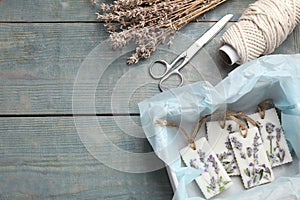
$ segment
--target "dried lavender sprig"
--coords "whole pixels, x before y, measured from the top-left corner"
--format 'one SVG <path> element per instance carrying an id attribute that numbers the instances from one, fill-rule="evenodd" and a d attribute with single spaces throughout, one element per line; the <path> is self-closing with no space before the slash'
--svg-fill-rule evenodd
<path id="1" fill-rule="evenodd" d="M 209 8 L 200 10 L 200 13 L 205 12 L 209 9 L 216 6 L 221 3 L 222 3 L 227 0 L 214 0 L 208 1 L 200 0 L 188 2 L 189 3 L 188 5 L 182 4 L 185 6 L 190 6 L 188 7 L 184 7 L 183 6 L 184 10 L 180 9 L 180 4 L 176 3 L 172 2 L 175 0 L 171 1 L 169 1 L 173 4 L 166 6 L 166 2 L 163 2 L 162 6 L 159 7 L 160 4 L 155 4 L 154 6 L 150 7 L 136 7 L 130 10 L 126 9 L 123 10 L 121 7 L 114 7 L 109 5 L 103 4 L 102 5 L 102 10 L 107 11 L 111 11 L 105 14 L 97 16 L 105 21 L 112 20 L 117 20 L 117 21 L 124 18 L 129 18 L 134 19 L 137 15 L 137 13 L 139 13 L 144 10 L 147 15 L 146 16 L 150 13 L 149 17 L 156 13 L 161 17 L 155 18 L 161 21 L 162 18 L 161 18 L 164 14 L 168 14 L 168 19 L 172 18 L 173 15 L 181 17 L 184 15 L 188 15 L 189 13 L 193 13 L 191 17 L 195 17 L 195 13 L 193 11 L 198 10 L 199 12 L 199 5 L 201 9 L 203 7 Z M 176 8 L 176 10 L 171 9 L 167 9 L 172 7 Z M 158 12 L 157 8 L 161 8 L 160 12 Z M 153 22 L 153 18 L 149 20 Z M 162 14 L 161 11 L 165 11 Z M 122 19 L 121 21 L 118 22 L 122 22 Z M 179 0 L 177 0 L 178 3 Z"/>
<path id="2" fill-rule="evenodd" d="M 148 58 L 156 49 L 158 45 L 163 43 L 168 39 L 170 45 L 172 42 L 172 38 L 176 32 L 192 20 L 227 0 L 146 0 L 117 0 L 111 5 L 105 4 L 101 4 L 102 14 L 98 13 L 98 18 L 102 20 L 106 23 L 107 30 L 110 34 L 110 38 L 113 48 L 120 48 L 125 46 L 131 41 L 135 41 L 137 46 L 136 51 L 128 60 L 129 64 L 137 63 L 141 58 Z"/>

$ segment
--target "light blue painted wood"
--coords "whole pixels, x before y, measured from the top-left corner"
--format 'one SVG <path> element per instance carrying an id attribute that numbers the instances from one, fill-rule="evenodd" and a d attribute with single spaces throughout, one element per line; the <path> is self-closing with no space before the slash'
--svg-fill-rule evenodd
<path id="1" fill-rule="evenodd" d="M 24 118 L 17 117 L 15 118 L 0 118 L 0 199 L 7 199 L 98 199 L 171 199 L 172 191 L 166 171 L 163 169 L 157 171 L 139 174 L 132 174 L 114 170 L 94 158 L 87 150 L 81 141 L 75 127 L 73 117 L 56 117 L 34 118 L 28 117 Z M 114 144 L 127 151 L 141 153 L 151 151 L 148 143 L 143 139 L 138 139 L 127 135 L 116 126 L 112 117 L 99 117 L 99 123 L 109 138 Z M 121 160 L 110 153 L 110 149 L 106 148 L 104 153 L 108 154 L 112 159 Z M 130 157 L 127 161 L 119 164 L 125 167 L 130 167 Z M 138 121 L 138 116 L 133 118 Z"/>
<path id="2" fill-rule="evenodd" d="M 71 21 L 97 21 L 95 14 L 99 7 L 95 7 L 91 4 L 91 0 L 29 0 L 25 1 L 13 0 L 5 0 L 0 2 L 0 21 L 14 21 L 21 22 L 28 21 L 33 22 L 48 21 L 52 22 Z M 236 14 L 235 21 L 243 11 L 248 5 L 256 0 L 228 0 L 228 1 L 219 6 L 213 10 L 199 17 L 199 20 L 217 20 L 221 16 L 228 13 L 232 13 Z M 98 3 L 100 6 L 102 1 L 98 1 Z M 111 1 L 104 1 L 107 2 L 113 2 Z"/>

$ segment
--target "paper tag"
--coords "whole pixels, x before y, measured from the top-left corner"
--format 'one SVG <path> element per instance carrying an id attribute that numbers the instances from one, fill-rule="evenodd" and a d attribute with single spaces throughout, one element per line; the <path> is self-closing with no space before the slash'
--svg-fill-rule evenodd
<path id="1" fill-rule="evenodd" d="M 264 145 L 262 144 L 262 140 L 259 133 L 258 128 L 254 127 L 249 129 L 246 138 L 243 137 L 240 132 L 236 132 L 229 135 L 229 137 L 237 162 L 245 188 L 249 188 L 270 182 L 274 179 L 274 177 L 269 160 L 265 152 Z"/>
<path id="2" fill-rule="evenodd" d="M 233 152 L 232 147 L 230 143 L 228 138 L 229 134 L 235 132 L 239 130 L 239 125 L 235 122 L 231 120 L 229 120 L 225 122 L 225 127 L 223 130 L 218 121 L 215 121 L 207 122 L 207 130 L 208 142 L 211 146 L 213 150 L 222 164 L 229 176 L 240 175 L 240 174 Z"/>
<path id="3" fill-rule="evenodd" d="M 208 199 L 220 193 L 229 188 L 232 184 L 231 180 L 229 176 L 215 154 L 205 138 L 203 137 L 195 142 L 196 150 L 191 149 L 193 148 L 187 147 L 183 148 L 180 152 L 183 160 L 187 166 L 203 170 L 203 172 L 200 176 L 195 179 L 196 182 L 200 188 L 204 196 Z"/>
<path id="4" fill-rule="evenodd" d="M 257 121 L 261 126 L 260 130 L 262 138 L 264 142 L 264 146 L 266 150 L 268 157 L 272 167 L 274 167 L 291 162 L 292 162 L 292 157 L 289 150 L 279 119 L 277 114 L 275 108 L 271 108 L 273 109 L 266 110 L 264 119 L 261 119 L 259 112 L 248 116 Z"/>

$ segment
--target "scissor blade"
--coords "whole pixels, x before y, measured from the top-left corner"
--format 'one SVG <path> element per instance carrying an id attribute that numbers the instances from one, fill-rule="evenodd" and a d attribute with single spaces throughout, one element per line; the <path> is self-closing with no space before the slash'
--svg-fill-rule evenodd
<path id="1" fill-rule="evenodd" d="M 222 18 L 215 24 L 206 32 L 198 39 L 195 43 L 199 49 L 201 48 L 213 38 L 217 35 L 216 34 L 220 32 L 233 16 L 232 14 L 227 14 Z"/>

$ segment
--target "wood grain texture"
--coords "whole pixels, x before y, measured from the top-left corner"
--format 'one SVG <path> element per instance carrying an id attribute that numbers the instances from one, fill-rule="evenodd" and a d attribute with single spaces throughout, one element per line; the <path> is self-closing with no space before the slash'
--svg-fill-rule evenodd
<path id="1" fill-rule="evenodd" d="M 1 90 L 1 113 L 11 114 L 50 113 L 71 113 L 73 84 L 79 68 L 90 52 L 103 40 L 107 39 L 107 36 L 103 30 L 103 27 L 97 24 L 30 24 L 26 25 L 10 24 L 5 24 L 0 26 L 0 32 L 2 36 L 0 40 L 0 62 L 1 70 L 0 74 Z M 96 94 L 97 98 L 96 106 L 98 113 L 111 113 L 111 94 L 118 80 L 131 69 L 136 69 L 136 66 L 127 66 L 123 56 L 123 60 L 114 62 L 114 66 L 109 66 L 105 71 L 99 83 Z M 148 90 L 143 90 L 144 96 L 134 95 L 140 98 L 134 101 L 134 105 L 130 104 L 135 107 L 131 112 L 137 112 L 136 103 L 144 98 L 149 97 L 159 92 L 156 84 L 152 84 Z M 198 28 L 198 31 L 192 32 L 186 37 L 199 37 L 208 27 L 212 23 L 201 25 L 197 23 L 190 25 L 194 28 Z M 105 57 L 111 57 L 115 52 L 111 50 L 103 53 Z M 135 83 L 131 77 L 126 84 L 134 85 Z M 85 87 L 88 88 L 91 81 L 87 78 Z M 137 77 L 141 80 L 150 78 L 146 73 L 146 77 Z M 99 62 L 99 70 L 104 67 Z M 123 94 L 118 95 L 126 95 L 126 89 Z M 186 33 L 183 29 L 182 34 Z M 129 106 L 124 104 L 125 107 Z"/>
<path id="2" fill-rule="evenodd" d="M 0 3 L 0 14 L 1 12 L 0 21 L 3 22 L 46 22 L 44 21 L 53 22 L 72 21 L 76 22 L 80 21 L 93 22 L 97 21 L 95 13 L 98 9 L 98 6 L 93 6 L 90 0 L 29 0 L 25 1 L 13 0 L 2 0 Z M 236 14 L 234 19 L 236 20 L 248 5 L 256 0 L 228 0 L 228 1 L 219 6 L 213 10 L 199 17 L 200 20 L 217 20 L 221 16 L 228 13 L 232 13 Z M 103 2 L 113 2 L 111 1 L 98 1 L 99 5 Z"/>
<path id="3" fill-rule="evenodd" d="M 70 24 L 61 23 L 57 24 L 0 24 L 0 84 L 0 114 L 72 114 L 72 102 L 73 86 L 80 66 L 94 48 L 108 37 L 101 25 L 94 23 L 88 24 L 82 23 Z M 148 66 L 143 65 L 133 66 L 125 65 L 126 54 L 113 61 L 112 65 L 103 66 L 99 62 L 99 71 L 104 70 L 102 77 L 95 77 L 100 79 L 95 92 L 95 101 L 96 113 L 100 114 L 111 113 L 138 113 L 137 103 L 158 93 L 157 82 L 148 75 Z M 205 47 L 205 51 L 217 65 L 221 78 L 234 68 L 226 66 L 218 55 L 219 42 L 220 34 Z M 209 70 L 201 71 L 207 64 L 200 61 L 195 63 L 197 69 L 186 67 L 182 71 L 188 81 L 194 82 L 213 75 L 213 73 L 209 75 Z M 291 36 L 274 53 L 300 53 L 299 36 L 299 25 Z M 192 23 L 179 32 L 192 42 L 214 23 Z M 95 81 L 88 77 L 81 87 L 86 90 L 91 90 Z M 169 55 L 168 59 L 172 60 L 176 55 L 157 51 L 156 56 L 162 56 Z M 102 56 L 109 60 L 114 54 L 113 50 L 106 52 L 102 52 Z M 182 47 L 187 46 L 186 41 L 181 38 L 177 43 L 184 45 L 178 49 L 179 54 Z M 84 103 L 89 100 L 82 96 L 80 100 Z M 201 59 L 201 53 L 199 52 L 195 59 Z"/>
<path id="4" fill-rule="evenodd" d="M 165 170 L 163 169 L 157 171 L 139 174 L 133 174 L 117 171 L 106 166 L 102 162 L 95 159 L 86 149 L 80 139 L 75 127 L 73 117 L 32 118 L 28 117 L 26 118 L 0 118 L 0 132 L 1 136 L 0 145 L 0 199 L 101 199 L 171 199 L 172 194 L 172 190 Z M 98 122 L 114 144 L 127 151 L 136 152 L 149 152 L 151 149 L 145 139 L 138 139 L 127 135 L 118 128 L 111 117 L 101 117 Z M 110 150 L 108 147 L 105 151 L 113 159 L 122 159 L 110 154 Z M 122 164 L 126 167 L 130 166 L 130 160 Z M 138 121 L 138 116 L 134 120 Z"/>
<path id="5" fill-rule="evenodd" d="M 96 21 L 96 15 L 95 13 L 97 9 L 92 5 L 90 0 L 35 0 L 24 1 L 14 0 L 4 0 L 0 2 L 0 12 L 1 14 L 0 21 L 28 22 L 48 21 L 50 22 L 73 21 Z"/>

